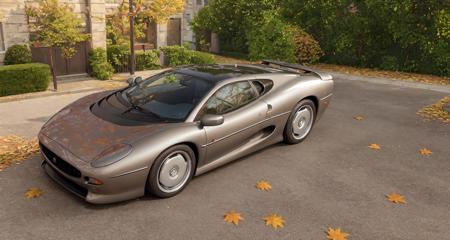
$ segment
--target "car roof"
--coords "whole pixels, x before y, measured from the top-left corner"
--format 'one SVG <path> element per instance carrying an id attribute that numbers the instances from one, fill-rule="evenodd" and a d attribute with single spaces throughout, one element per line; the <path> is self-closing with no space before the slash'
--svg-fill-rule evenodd
<path id="1" fill-rule="evenodd" d="M 262 74 L 267 73 L 280 72 L 276 70 L 271 68 L 255 65 L 240 65 L 213 64 L 209 65 L 195 65 L 183 66 L 176 69 L 175 72 L 196 77 L 213 82 L 218 82 L 223 80 L 241 76 L 246 75 Z"/>

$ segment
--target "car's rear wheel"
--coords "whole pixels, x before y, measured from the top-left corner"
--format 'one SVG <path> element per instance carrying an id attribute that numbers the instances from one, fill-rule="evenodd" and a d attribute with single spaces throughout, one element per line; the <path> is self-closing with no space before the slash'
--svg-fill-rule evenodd
<path id="1" fill-rule="evenodd" d="M 176 145 L 164 151 L 154 162 L 147 180 L 147 190 L 154 195 L 158 197 L 165 198 L 175 196 L 183 190 L 190 181 L 194 173 L 196 160 L 195 155 L 191 148 L 186 145 Z"/>
<path id="2" fill-rule="evenodd" d="M 294 144 L 299 143 L 306 139 L 313 127 L 316 115 L 316 108 L 314 102 L 308 99 L 306 99 L 301 101 L 295 106 L 288 119 L 284 132 L 284 141 L 289 144 Z"/>

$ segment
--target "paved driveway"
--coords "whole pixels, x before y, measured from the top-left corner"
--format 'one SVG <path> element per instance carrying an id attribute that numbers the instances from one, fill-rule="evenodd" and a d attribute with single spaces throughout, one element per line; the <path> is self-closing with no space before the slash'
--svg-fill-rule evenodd
<path id="1" fill-rule="evenodd" d="M 335 96 L 331 106 L 307 140 L 299 145 L 289 146 L 281 144 L 271 147 L 194 179 L 182 194 L 170 199 L 161 200 L 147 197 L 122 203 L 103 206 L 95 206 L 84 203 L 49 180 L 40 168 L 38 158 L 34 157 L 23 164 L 0 173 L 0 239 L 10 240 L 31 239 L 316 239 L 326 239 L 325 230 L 329 227 L 340 227 L 351 235 L 349 239 L 379 240 L 384 239 L 448 239 L 450 232 L 450 126 L 423 120 L 414 113 L 423 106 L 434 102 L 447 94 L 432 91 L 354 81 L 345 81 L 337 79 Z M 275 230 L 265 226 L 262 219 L 269 213 L 281 214 L 287 222 L 284 228 Z M 245 219 L 238 227 L 223 222 L 222 215 L 231 209 L 241 212 Z M 387 202 L 384 195 L 392 192 L 398 192 L 406 197 L 407 204 L 397 205 Z M 30 186 L 43 188 L 44 196 L 28 201 L 23 194 Z M 254 186 L 259 179 L 267 179 L 274 188 L 269 192 L 258 192 Z M 434 153 L 429 157 L 418 155 L 418 150 L 425 147 L 431 149 Z M 381 151 L 374 151 L 367 148 L 373 142 L 381 145 Z M 354 115 L 365 115 L 365 121 L 353 120 Z"/>

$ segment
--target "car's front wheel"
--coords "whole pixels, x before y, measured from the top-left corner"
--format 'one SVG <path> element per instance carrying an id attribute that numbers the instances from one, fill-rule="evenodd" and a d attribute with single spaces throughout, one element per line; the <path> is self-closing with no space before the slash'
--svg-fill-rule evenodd
<path id="1" fill-rule="evenodd" d="M 288 119 L 284 132 L 284 141 L 289 144 L 295 144 L 300 142 L 304 140 L 308 136 L 311 131 L 314 124 L 315 119 L 316 115 L 316 108 L 314 102 L 308 99 L 306 99 L 301 101 L 296 105 L 291 113 L 290 117 Z"/>
<path id="2" fill-rule="evenodd" d="M 196 160 L 195 155 L 191 148 L 186 145 L 176 145 L 164 151 L 154 162 L 150 171 L 147 182 L 147 190 L 154 195 L 158 197 L 165 198 L 175 196 L 183 190 L 190 181 L 194 173 Z"/>

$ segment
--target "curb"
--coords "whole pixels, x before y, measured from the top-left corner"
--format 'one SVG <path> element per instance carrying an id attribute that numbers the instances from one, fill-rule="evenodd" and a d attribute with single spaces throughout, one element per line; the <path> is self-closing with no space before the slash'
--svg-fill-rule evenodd
<path id="1" fill-rule="evenodd" d="M 88 92 L 96 92 L 101 91 L 106 89 L 98 88 L 88 88 L 86 89 L 75 90 L 71 90 L 60 92 L 47 92 L 49 91 L 37 93 L 25 96 L 21 95 L 14 95 L 10 96 L 0 97 L 0 103 L 4 103 L 18 101 L 32 99 L 47 97 L 56 96 L 66 95 L 79 93 Z"/>
<path id="2" fill-rule="evenodd" d="M 450 93 L 450 86 L 423 83 L 397 79 L 392 79 L 373 77 L 368 77 L 356 75 L 351 75 L 340 73 L 328 71 L 322 71 L 328 73 L 337 78 L 347 80 L 356 81 L 360 81 L 379 84 L 390 85 L 419 89 L 430 90 L 445 93 Z"/>

